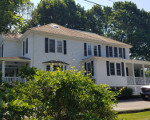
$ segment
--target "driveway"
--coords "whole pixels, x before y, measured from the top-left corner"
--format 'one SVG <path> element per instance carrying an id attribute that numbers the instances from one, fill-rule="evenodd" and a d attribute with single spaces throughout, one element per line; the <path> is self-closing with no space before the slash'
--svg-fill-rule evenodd
<path id="1" fill-rule="evenodd" d="M 146 109 L 150 108 L 150 101 L 144 101 L 141 99 L 131 99 L 127 100 L 119 100 L 117 106 L 113 108 L 116 110 L 119 111 L 133 110 L 137 110 Z"/>

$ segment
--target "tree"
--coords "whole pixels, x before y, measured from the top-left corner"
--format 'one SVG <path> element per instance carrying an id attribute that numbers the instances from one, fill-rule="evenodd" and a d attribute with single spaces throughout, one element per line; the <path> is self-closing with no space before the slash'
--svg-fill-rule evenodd
<path id="1" fill-rule="evenodd" d="M 137 59 L 143 59 L 150 60 L 150 40 L 149 42 L 150 36 L 150 28 L 149 30 L 150 24 L 150 13 L 147 12 L 143 10 L 138 9 L 136 5 L 137 4 L 135 4 L 131 2 L 115 2 L 113 6 L 113 9 L 109 23 L 110 29 L 111 27 L 111 32 L 106 35 L 118 41 L 119 41 L 130 44 L 134 47 L 132 48 L 131 49 L 131 56 Z"/>
<path id="2" fill-rule="evenodd" d="M 52 23 L 56 23 L 63 26 L 74 29 L 85 30 L 85 24 L 86 20 L 85 16 L 85 12 L 84 8 L 83 8 L 78 4 L 77 6 L 74 0 L 41 0 L 37 7 L 32 13 L 32 18 L 33 19 L 29 20 L 29 24 L 28 27 L 26 25 L 25 28 L 37 26 L 38 25 L 42 25 Z M 23 32 L 25 31 L 24 29 Z"/>
<path id="3" fill-rule="evenodd" d="M 29 0 L 0 0 L 0 21 L 1 19 L 0 26 L 0 33 L 4 32 L 8 32 L 12 27 L 14 25 L 18 25 L 23 22 L 23 18 L 18 14 L 20 6 L 24 4 L 25 6 L 25 3 L 31 1 Z"/>
<path id="4" fill-rule="evenodd" d="M 115 94 L 110 89 L 107 85 L 100 85 L 100 86 L 95 84 L 92 79 L 87 76 L 84 76 L 81 71 L 77 72 L 76 70 L 68 71 L 70 70 L 62 71 L 59 68 L 56 72 L 48 71 L 46 72 L 39 70 L 36 74 L 33 80 L 27 82 L 23 84 L 18 83 L 16 87 L 9 89 L 5 99 L 3 101 L 0 106 L 0 113 L 1 119 L 23 119 L 25 116 L 29 118 L 45 119 L 68 120 L 91 119 L 97 120 L 101 119 L 105 120 L 112 119 L 110 120 L 116 119 L 116 114 L 114 110 L 113 111 L 113 106 L 116 102 Z"/>

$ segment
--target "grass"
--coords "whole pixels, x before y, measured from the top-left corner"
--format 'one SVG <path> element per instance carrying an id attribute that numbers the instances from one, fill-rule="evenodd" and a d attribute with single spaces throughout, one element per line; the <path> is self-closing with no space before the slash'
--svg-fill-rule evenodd
<path id="1" fill-rule="evenodd" d="M 147 111 L 143 112 L 134 113 L 126 114 L 119 114 L 118 116 L 118 120 L 150 120 L 150 111 Z"/>

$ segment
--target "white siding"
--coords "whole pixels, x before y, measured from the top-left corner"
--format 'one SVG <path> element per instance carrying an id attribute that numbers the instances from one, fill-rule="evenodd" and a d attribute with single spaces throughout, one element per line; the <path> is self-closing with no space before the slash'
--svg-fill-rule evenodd
<path id="1" fill-rule="evenodd" d="M 6 40 L 8 41 L 4 41 L 3 46 L 3 53 L 4 51 L 3 56 L 6 57 L 14 57 L 21 56 L 20 53 L 20 45 L 17 41 L 13 41 L 9 40 L 10 41 Z"/>
<path id="2" fill-rule="evenodd" d="M 96 84 L 100 85 L 98 84 L 107 84 L 111 86 L 119 86 L 117 87 L 122 86 L 127 86 L 127 78 L 125 76 L 121 76 L 113 75 L 114 76 L 110 75 L 112 76 L 107 76 L 107 74 L 106 61 L 102 61 L 99 60 L 95 61 L 95 64 L 94 68 L 95 66 L 95 70 Z M 113 62 L 115 63 L 114 60 Z M 116 68 L 116 65 L 115 66 Z"/>

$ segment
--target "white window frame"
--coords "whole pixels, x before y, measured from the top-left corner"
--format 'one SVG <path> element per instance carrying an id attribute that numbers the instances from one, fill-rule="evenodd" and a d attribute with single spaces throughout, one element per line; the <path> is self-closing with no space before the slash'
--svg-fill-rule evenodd
<path id="1" fill-rule="evenodd" d="M 89 44 L 87 45 L 87 52 L 88 52 L 88 56 L 92 56 L 92 45 Z M 89 50 L 89 46 L 90 46 L 90 50 Z M 89 53 L 91 53 L 90 55 Z M 90 51 L 90 52 L 89 52 Z"/>
<path id="2" fill-rule="evenodd" d="M 63 53 L 63 41 L 57 40 L 57 53 Z M 58 43 L 61 42 L 61 46 L 58 46 Z M 58 51 L 60 47 L 61 51 Z"/>

